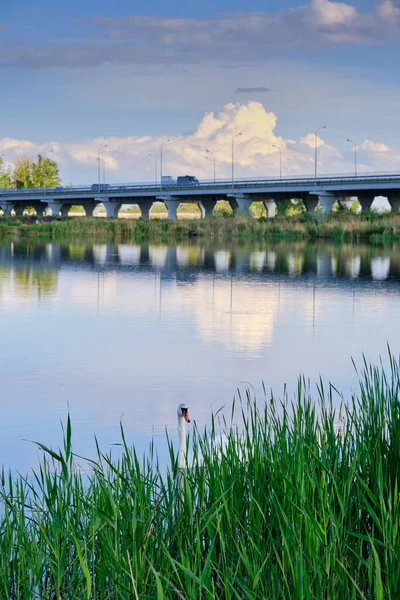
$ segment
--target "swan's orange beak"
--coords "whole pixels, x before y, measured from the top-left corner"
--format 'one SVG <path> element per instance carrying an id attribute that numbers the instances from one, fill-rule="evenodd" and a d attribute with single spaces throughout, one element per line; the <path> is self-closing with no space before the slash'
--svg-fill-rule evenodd
<path id="1" fill-rule="evenodd" d="M 184 408 L 182 408 L 182 415 L 188 424 L 189 422 L 190 424 L 190 417 L 189 419 L 188 409 Z"/>

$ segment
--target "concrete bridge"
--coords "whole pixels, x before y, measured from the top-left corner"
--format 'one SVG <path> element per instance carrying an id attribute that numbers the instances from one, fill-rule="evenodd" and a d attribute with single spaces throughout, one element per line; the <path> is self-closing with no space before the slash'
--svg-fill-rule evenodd
<path id="1" fill-rule="evenodd" d="M 0 207 L 6 215 L 21 214 L 25 208 L 32 207 L 38 215 L 67 216 L 72 205 L 81 205 L 87 216 L 97 216 L 101 204 L 105 208 L 107 217 L 113 218 L 117 217 L 122 204 L 138 204 L 142 218 L 149 219 L 151 208 L 154 202 L 163 202 L 167 208 L 169 221 L 176 219 L 178 206 L 183 203 L 195 203 L 199 206 L 202 217 L 212 214 L 217 201 L 227 200 L 233 210 L 247 212 L 252 202 L 262 202 L 267 210 L 268 217 L 273 218 L 280 202 L 292 199 L 301 199 L 307 211 L 315 211 L 319 201 L 323 212 L 330 212 L 335 201 L 346 207 L 350 207 L 356 197 L 363 210 L 369 208 L 376 196 L 386 196 L 393 212 L 400 212 L 400 174 L 375 174 L 363 176 L 327 176 L 316 178 L 302 177 L 294 178 L 245 180 L 237 181 L 202 182 L 195 185 L 120 184 L 49 188 L 45 189 L 34 189 L 0 190 Z"/>

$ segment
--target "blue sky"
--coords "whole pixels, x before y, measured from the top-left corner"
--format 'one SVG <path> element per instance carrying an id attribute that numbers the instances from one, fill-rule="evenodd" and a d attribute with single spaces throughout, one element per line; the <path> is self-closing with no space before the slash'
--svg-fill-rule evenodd
<path id="1" fill-rule="evenodd" d="M 400 145 L 398 141 L 400 6 L 396 0 L 349 0 L 342 2 L 323 0 L 271 0 L 182 2 L 178 0 L 138 2 L 123 0 L 90 2 L 37 0 L 2 0 L 0 8 L 0 66 L 3 84 L 0 99 L 0 139 L 13 139 L 15 144 L 0 144 L 0 150 L 10 161 L 21 154 L 56 146 L 64 177 L 74 180 L 91 177 L 90 157 L 98 139 L 131 140 L 132 156 L 137 157 L 137 137 L 151 137 L 147 150 L 165 136 L 188 139 L 190 145 L 206 113 L 224 114 L 224 106 L 257 102 L 278 118 L 269 132 L 287 153 L 288 168 L 299 169 L 292 141 L 299 144 L 320 125 L 328 124 L 322 140 L 332 150 L 322 154 L 326 159 L 325 170 L 349 168 L 353 157 L 345 138 L 356 139 L 360 145 L 364 143 L 365 168 L 400 168 Z M 127 167 L 110 146 L 109 174 L 117 179 L 128 178 Z M 244 153 L 242 157 L 239 150 L 238 159 L 252 173 L 259 168 L 254 151 Z M 136 177 L 147 178 L 151 168 L 143 162 Z M 257 138 L 256 123 L 247 123 L 246 128 Z M 221 151 L 221 173 L 225 172 L 225 153 Z M 253 118 L 259 111 L 249 110 L 248 119 Z M 172 166 L 179 167 L 177 154 Z M 209 131 L 211 141 L 217 132 Z"/>

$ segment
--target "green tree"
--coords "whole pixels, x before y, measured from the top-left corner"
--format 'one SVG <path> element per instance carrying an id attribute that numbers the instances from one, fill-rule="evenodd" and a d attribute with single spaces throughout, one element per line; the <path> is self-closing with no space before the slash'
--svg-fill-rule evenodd
<path id="1" fill-rule="evenodd" d="M 305 206 L 302 200 L 303 199 L 291 199 L 291 204 L 288 209 L 287 214 L 289 216 L 298 216 L 305 212 L 306 212 Z"/>
<path id="2" fill-rule="evenodd" d="M 4 164 L 3 158 L 1 156 L 0 158 L 0 189 L 8 189 L 12 187 L 11 175 L 10 171 L 5 169 Z"/>
<path id="3" fill-rule="evenodd" d="M 59 173 L 59 169 L 56 161 L 46 158 L 39 154 L 37 158 L 36 162 L 27 157 L 21 158 L 15 163 L 13 177 L 14 184 L 16 188 L 32 188 L 54 187 L 61 184 L 61 180 Z"/>
<path id="4" fill-rule="evenodd" d="M 287 216 L 287 211 L 291 208 L 292 204 L 290 199 L 285 199 L 285 200 L 278 202 L 277 203 L 277 211 L 279 216 Z"/>
<path id="5" fill-rule="evenodd" d="M 33 187 L 32 183 L 31 174 L 31 169 L 32 161 L 29 157 L 24 157 L 17 160 L 14 165 L 13 175 L 12 179 L 15 187 L 18 188 L 28 188 Z"/>
<path id="6" fill-rule="evenodd" d="M 304 212 L 305 212 L 305 207 L 301 199 L 288 199 L 277 203 L 278 213 L 281 216 L 298 216 Z"/>
<path id="7" fill-rule="evenodd" d="M 33 162 L 31 166 L 31 175 L 33 187 L 54 187 L 60 185 L 61 181 L 59 174 L 59 169 L 56 161 L 46 158 L 39 154 L 36 162 Z"/>
<path id="8" fill-rule="evenodd" d="M 261 202 L 253 202 L 250 207 L 250 211 L 253 217 L 258 218 L 267 216 L 266 215 L 266 210 L 263 203 Z"/>

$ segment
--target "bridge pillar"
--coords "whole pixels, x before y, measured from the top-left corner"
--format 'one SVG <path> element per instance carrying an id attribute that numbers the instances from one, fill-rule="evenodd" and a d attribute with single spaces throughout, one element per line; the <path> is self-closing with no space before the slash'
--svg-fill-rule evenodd
<path id="1" fill-rule="evenodd" d="M 277 205 L 275 201 L 275 200 L 271 199 L 263 201 L 263 203 L 267 212 L 267 216 L 269 219 L 274 218 L 275 218 L 277 206 Z"/>
<path id="2" fill-rule="evenodd" d="M 14 203 L 10 202 L 2 202 L 0 205 L 0 206 L 3 211 L 5 216 L 11 216 L 11 213 L 14 207 Z"/>
<path id="3" fill-rule="evenodd" d="M 41 218 L 43 217 L 43 213 L 45 206 L 41 203 L 35 203 L 33 206 L 34 209 L 36 213 L 37 218 Z"/>
<path id="4" fill-rule="evenodd" d="M 163 201 L 167 209 L 168 213 L 168 220 L 177 220 L 177 210 L 179 206 L 181 200 L 165 199 Z"/>
<path id="5" fill-rule="evenodd" d="M 102 203 L 106 211 L 107 217 L 108 218 L 118 218 L 118 213 L 121 207 L 122 203 L 120 202 L 115 202 L 108 200 L 104 200 L 103 198 Z"/>
<path id="6" fill-rule="evenodd" d="M 312 195 L 308 195 L 302 198 L 302 200 L 307 212 L 314 212 L 317 206 L 318 202 L 318 198 Z"/>
<path id="7" fill-rule="evenodd" d="M 63 204 L 61 208 L 61 216 L 64 217 L 68 217 L 69 210 L 70 210 L 72 205 L 70 204 Z"/>
<path id="8" fill-rule="evenodd" d="M 361 206 L 361 210 L 363 211 L 367 209 L 371 209 L 371 206 L 375 198 L 376 197 L 372 194 L 359 194 L 358 196 L 358 200 Z"/>
<path id="9" fill-rule="evenodd" d="M 208 216 L 211 216 L 213 212 L 214 207 L 215 209 L 216 201 L 214 200 L 202 200 L 197 203 L 201 212 L 201 217 L 204 218 Z"/>
<path id="10" fill-rule="evenodd" d="M 137 203 L 141 211 L 141 218 L 145 220 L 149 220 L 150 218 L 150 211 L 152 207 L 153 203 L 153 200 L 140 200 L 142 201 L 137 201 Z"/>
<path id="11" fill-rule="evenodd" d="M 330 192 L 323 191 L 315 192 L 316 196 L 317 195 L 322 207 L 322 211 L 323 213 L 327 213 L 332 211 L 332 207 L 336 199 L 335 194 L 334 194 Z"/>
<path id="12" fill-rule="evenodd" d="M 16 216 L 21 217 L 23 216 L 23 211 L 24 213 L 25 206 L 23 206 L 18 204 L 14 206 L 14 211 Z"/>
<path id="13" fill-rule="evenodd" d="M 236 196 L 229 194 L 228 197 L 228 201 L 233 211 L 239 211 L 243 213 L 249 213 L 250 206 L 254 200 L 252 198 L 243 194 L 239 194 Z"/>
<path id="14" fill-rule="evenodd" d="M 397 193 L 393 194 L 388 194 L 387 198 L 390 205 L 393 213 L 396 213 L 400 212 L 400 195 Z"/>
<path id="15" fill-rule="evenodd" d="M 91 204 L 84 204 L 83 207 L 86 217 L 97 217 L 99 213 L 100 207 L 98 203 L 95 203 Z M 69 210 L 71 206 L 71 204 L 68 209 Z M 68 215 L 68 210 L 67 213 Z"/>
<path id="16" fill-rule="evenodd" d="M 51 201 L 47 202 L 47 207 L 45 208 L 46 212 L 46 216 L 58 216 L 62 208 L 63 203 L 58 201 Z"/>

